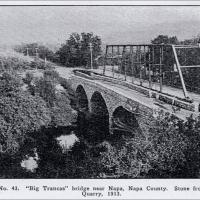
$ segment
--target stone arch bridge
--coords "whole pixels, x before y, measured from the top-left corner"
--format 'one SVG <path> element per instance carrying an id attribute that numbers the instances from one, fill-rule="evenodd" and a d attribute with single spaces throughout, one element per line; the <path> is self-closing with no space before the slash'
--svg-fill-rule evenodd
<path id="1" fill-rule="evenodd" d="M 124 124 L 127 124 L 126 128 L 129 129 L 130 127 L 134 128 L 136 127 L 142 129 L 147 127 L 152 121 L 160 109 L 166 112 L 172 113 L 178 117 L 184 119 L 192 113 L 197 113 L 193 104 L 162 94 L 156 92 L 140 86 L 113 79 L 93 72 L 88 70 L 74 70 L 73 74 L 70 79 L 71 84 L 72 88 L 76 93 L 78 104 L 78 108 L 83 111 L 87 111 L 96 115 L 100 116 L 99 123 L 102 123 L 102 119 L 107 121 L 108 127 L 111 132 L 114 128 L 114 124 L 118 123 L 118 128 L 124 128 Z M 181 108 L 175 111 L 174 106 Z"/>

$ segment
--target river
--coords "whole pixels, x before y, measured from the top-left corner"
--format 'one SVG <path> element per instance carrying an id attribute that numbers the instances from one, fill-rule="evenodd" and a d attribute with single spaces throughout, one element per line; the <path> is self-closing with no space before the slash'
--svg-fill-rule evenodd
<path id="1" fill-rule="evenodd" d="M 99 123 L 99 119 L 88 113 L 78 112 L 77 121 L 70 126 L 66 127 L 61 127 L 45 129 L 41 130 L 37 135 L 33 143 L 30 142 L 30 144 L 26 143 L 25 146 L 29 148 L 26 154 L 23 155 L 23 158 L 20 162 L 20 172 L 22 172 L 17 175 L 22 176 L 17 178 L 96 178 L 100 175 L 100 170 L 98 167 L 98 159 L 100 155 L 105 149 L 103 148 L 104 142 L 108 142 L 110 138 L 106 128 L 108 124 Z"/>

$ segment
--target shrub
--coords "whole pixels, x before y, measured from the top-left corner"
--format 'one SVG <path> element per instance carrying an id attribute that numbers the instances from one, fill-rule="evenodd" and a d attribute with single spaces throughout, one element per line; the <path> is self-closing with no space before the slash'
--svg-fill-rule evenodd
<path id="1" fill-rule="evenodd" d="M 21 90 L 21 86 L 23 85 L 22 81 L 19 76 L 14 73 L 12 73 L 4 72 L 0 77 L 0 95 L 8 95 L 13 92 L 17 92 Z"/>
<path id="2" fill-rule="evenodd" d="M 43 60 L 38 59 L 33 61 L 32 61 L 30 65 L 32 67 L 30 68 L 37 69 L 44 69 L 42 70 L 48 69 L 49 70 L 54 68 L 53 64 L 52 64 L 48 62 L 45 63 Z"/>
<path id="3" fill-rule="evenodd" d="M 0 55 L 1 63 L 1 69 L 0 71 L 19 71 L 23 70 L 30 69 L 30 62 L 22 58 L 11 56 Z"/>
<path id="4" fill-rule="evenodd" d="M 30 85 L 34 78 L 33 73 L 27 72 L 24 79 L 23 80 L 24 83 L 28 85 Z"/>
<path id="5" fill-rule="evenodd" d="M 71 108 L 70 103 L 69 97 L 67 93 L 57 93 L 54 105 L 51 110 L 52 112 L 52 124 L 55 126 L 69 126 L 71 123 L 76 121 L 77 116 L 77 112 Z"/>
<path id="6" fill-rule="evenodd" d="M 71 107 L 70 104 L 70 98 L 68 92 L 68 90 L 62 91 L 58 91 L 56 87 L 57 84 L 58 86 L 58 82 L 60 79 L 59 74 L 55 71 L 50 71 L 50 70 L 44 72 L 44 76 L 40 78 L 36 78 L 34 81 L 33 85 L 29 85 L 28 89 L 30 93 L 34 95 L 38 94 L 46 102 L 48 107 L 51 111 L 51 116 L 52 118 L 51 125 L 56 126 L 69 126 L 71 122 L 75 121 L 77 114 Z"/>
<path id="7" fill-rule="evenodd" d="M 161 111 L 153 124 L 149 128 L 144 136 L 138 134 L 135 138 L 129 137 L 124 137 L 124 140 L 120 139 L 120 145 L 107 145 L 107 150 L 101 154 L 100 162 L 104 165 L 104 177 L 133 178 L 145 177 L 154 178 L 184 178 L 186 177 L 195 178 L 199 176 L 200 159 L 200 137 L 199 133 L 200 127 L 200 117 L 195 119 L 191 116 L 185 123 L 172 115 L 162 112 Z"/>
<path id="8" fill-rule="evenodd" d="M 45 70 L 44 73 L 44 79 L 49 79 L 57 83 L 59 80 L 59 73 L 54 70 Z"/>
<path id="9" fill-rule="evenodd" d="M 12 95 L 6 96 L 0 96 L 0 134 L 1 137 L 0 142 L 1 152 L 8 153 L 15 153 L 28 135 L 29 132 L 38 130 L 40 128 L 47 125 L 50 121 L 50 113 L 45 103 L 40 97 L 36 96 L 29 95 L 24 92 L 18 92 L 16 93 L 12 93 Z"/>
<path id="10" fill-rule="evenodd" d="M 68 80 L 67 80 L 64 78 L 60 77 L 59 80 L 60 85 L 65 89 L 69 96 L 71 106 L 74 107 L 75 107 L 76 103 L 76 98 L 75 93 L 71 86 L 71 85 Z"/>
<path id="11" fill-rule="evenodd" d="M 35 80 L 35 94 L 37 94 L 44 99 L 47 104 L 48 107 L 53 107 L 54 105 L 54 103 L 56 99 L 56 90 L 54 81 L 52 81 L 52 80 L 41 77 L 41 78 Z"/>
<path id="12" fill-rule="evenodd" d="M 140 168 L 140 164 L 138 160 L 137 159 L 137 147 L 135 147 L 129 143 L 130 144 L 124 144 L 126 145 L 118 149 L 116 146 L 109 144 L 107 146 L 107 151 L 102 153 L 101 154 L 101 162 L 104 167 L 104 169 L 102 175 L 105 178 L 134 178 L 138 176 L 141 172 L 139 168 Z"/>
<path id="13" fill-rule="evenodd" d="M 149 128 L 149 134 L 147 138 L 150 143 L 154 154 L 150 155 L 150 159 L 151 165 L 153 169 L 152 172 L 152 176 L 161 177 L 178 177 L 183 175 L 181 171 L 184 167 L 187 160 L 185 154 L 188 148 L 189 141 L 184 132 L 179 131 L 181 126 L 183 122 L 174 116 L 167 113 L 161 111 L 158 116 L 154 124 L 154 126 Z"/>
<path id="14" fill-rule="evenodd" d="M 186 160 L 185 165 L 183 171 L 184 177 L 189 178 L 199 178 L 200 174 L 200 170 L 199 172 L 200 166 L 200 123 L 200 116 L 196 117 L 190 116 L 185 123 L 181 125 L 180 130 L 187 138 L 188 139 L 188 143 L 187 150 L 183 153 L 185 153 Z"/>

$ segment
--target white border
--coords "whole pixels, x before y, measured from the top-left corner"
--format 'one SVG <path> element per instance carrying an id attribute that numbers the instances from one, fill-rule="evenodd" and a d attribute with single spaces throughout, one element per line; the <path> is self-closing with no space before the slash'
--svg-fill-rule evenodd
<path id="1" fill-rule="evenodd" d="M 3 179 L 0 186 L 2 185 L 10 190 L 8 192 L 4 192 L 0 191 L 0 199 L 39 199 L 59 199 L 72 200 L 93 199 L 112 200 L 112 199 L 119 200 L 129 200 L 134 199 L 147 200 L 168 200 L 172 199 L 179 200 L 195 200 L 200 199 L 200 191 L 192 191 L 194 186 L 200 188 L 200 180 L 189 179 L 183 180 L 185 179 L 122 179 L 118 180 L 114 179 L 50 179 L 23 179 L 7 180 Z M 92 192 L 92 187 L 105 187 L 101 197 L 93 196 L 84 197 L 81 190 L 72 191 L 72 186 L 76 187 L 79 186 L 90 187 L 90 191 L 86 192 Z M 124 191 L 119 191 L 122 196 L 116 196 L 114 197 L 108 196 L 109 186 L 119 187 L 123 187 Z M 48 192 L 43 190 L 43 186 L 59 187 L 63 187 L 67 186 L 66 191 L 50 191 Z M 186 187 L 190 188 L 190 191 L 175 191 L 174 188 L 175 186 L 182 187 Z M 162 187 L 166 187 L 168 191 L 150 191 L 149 188 L 153 188 Z M 142 187 L 143 191 L 130 191 L 128 186 L 138 187 Z M 39 187 L 39 191 L 34 190 L 30 191 L 27 188 L 27 186 Z M 11 186 L 18 186 L 19 191 L 12 191 Z"/>
<path id="2" fill-rule="evenodd" d="M 9 1 L 0 1 L 0 5 L 10 5 L 8 6 L 15 5 L 23 5 L 32 6 L 36 5 L 40 6 L 45 5 L 51 5 L 49 6 L 55 5 L 57 6 L 62 5 L 60 6 L 69 5 L 67 6 L 73 5 L 74 7 L 74 5 L 78 6 L 78 5 L 82 6 L 89 5 L 107 5 L 105 6 L 110 5 L 116 6 L 121 5 L 127 6 L 130 5 L 139 5 L 143 6 L 154 5 L 162 5 L 160 6 L 168 5 L 172 5 L 177 6 L 186 5 L 190 6 L 191 5 L 200 5 L 200 1 L 196 0 L 197 1 L 159 1 L 155 0 L 151 1 L 147 0 L 148 1 L 91 1 L 93 0 L 87 1 L 47 1 L 49 0 L 43 1 L 20 1 L 11 1 L 7 0 Z"/>
<path id="3" fill-rule="evenodd" d="M 173 189 L 175 185 L 190 187 L 192 188 L 194 184 L 200 188 L 200 179 L 144 179 L 140 180 L 136 179 L 129 179 L 125 180 L 121 179 L 103 179 L 105 180 L 97 179 L 60 179 L 51 179 L 47 180 L 41 179 L 11 179 L 2 179 L 0 185 L 0 186 L 4 186 L 11 187 L 14 185 L 20 186 L 21 190 L 17 192 L 9 191 L 8 193 L 0 191 L 0 199 L 191 199 L 200 199 L 200 192 L 174 192 Z M 53 185 L 57 186 L 70 185 L 80 185 L 89 186 L 93 185 L 106 186 L 110 185 L 121 186 L 127 187 L 129 185 L 140 186 L 144 186 L 144 189 L 147 185 L 158 186 L 165 186 L 169 187 L 169 191 L 167 193 L 153 192 L 147 192 L 139 193 L 135 192 L 131 193 L 128 193 L 123 196 L 117 198 L 113 198 L 104 196 L 104 198 L 86 198 L 82 197 L 80 192 L 76 193 L 68 192 L 64 193 L 56 192 L 51 192 L 47 193 L 42 191 L 37 193 L 28 191 L 25 187 L 28 185 L 33 185 L 42 187 L 42 185 Z M 87 6 L 121 6 L 119 5 L 128 6 L 134 5 L 137 6 L 200 6 L 200 1 L 39 1 L 0 1 L 0 6 L 55 6 Z"/>

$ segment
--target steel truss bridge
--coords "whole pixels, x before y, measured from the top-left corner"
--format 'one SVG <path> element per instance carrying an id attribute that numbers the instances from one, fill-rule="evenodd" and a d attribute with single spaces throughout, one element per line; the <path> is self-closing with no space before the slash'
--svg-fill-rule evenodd
<path id="1" fill-rule="evenodd" d="M 136 45 L 128 44 L 126 45 L 107 45 L 106 48 L 103 71 L 102 73 L 118 79 L 127 81 L 131 79 L 131 82 L 148 88 L 157 90 L 162 93 L 171 94 L 179 97 L 187 101 L 193 101 L 194 99 L 190 92 L 200 92 L 200 84 L 193 86 L 189 83 L 195 83 L 195 80 L 190 80 L 190 77 L 188 75 L 191 70 L 194 74 L 194 70 L 200 75 L 200 50 L 199 45 L 180 45 L 158 44 L 144 44 Z M 170 91 L 171 87 L 178 88 L 176 90 Z M 182 89 L 182 95 L 180 92 L 178 89 Z M 196 82 L 200 82 L 197 79 Z M 168 88 L 165 86 L 169 86 Z"/>

